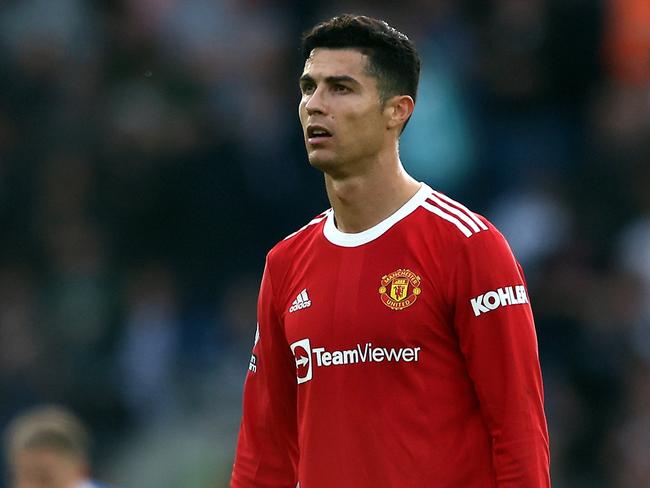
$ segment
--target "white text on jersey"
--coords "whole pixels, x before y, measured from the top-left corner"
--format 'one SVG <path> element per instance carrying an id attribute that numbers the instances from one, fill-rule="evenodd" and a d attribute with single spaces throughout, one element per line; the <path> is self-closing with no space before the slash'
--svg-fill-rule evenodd
<path id="1" fill-rule="evenodd" d="M 354 348 L 345 350 L 328 350 L 324 347 L 311 347 L 310 339 L 304 339 L 294 342 L 290 347 L 295 357 L 298 384 L 312 380 L 314 367 L 324 367 L 362 363 L 403 362 L 419 362 L 421 347 L 405 347 L 399 348 L 377 347 L 371 343 L 357 344 Z"/>
<path id="2" fill-rule="evenodd" d="M 382 361 L 397 362 L 402 361 L 406 362 L 419 361 L 419 357 L 420 347 L 410 348 L 411 347 L 397 349 L 393 348 L 373 347 L 371 343 L 366 343 L 363 348 L 359 343 L 354 349 L 346 350 L 327 351 L 322 347 L 311 349 L 316 357 L 317 366 L 343 365 L 348 364 L 371 362 L 384 362 Z"/>
<path id="3" fill-rule="evenodd" d="M 475 316 L 494 310 L 498 307 L 528 303 L 528 299 L 524 285 L 518 285 L 516 286 L 509 286 L 490 291 L 471 299 L 470 302 Z"/>
<path id="4" fill-rule="evenodd" d="M 304 309 L 310 307 L 312 302 L 309 298 L 307 292 L 306 288 L 299 293 L 289 309 L 289 312 L 292 313 L 298 310 Z"/>

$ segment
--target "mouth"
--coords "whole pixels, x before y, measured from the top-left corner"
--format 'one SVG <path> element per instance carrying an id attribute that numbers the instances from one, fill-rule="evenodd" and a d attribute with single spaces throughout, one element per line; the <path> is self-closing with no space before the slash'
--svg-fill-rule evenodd
<path id="1" fill-rule="evenodd" d="M 311 145 L 316 145 L 321 144 L 328 141 L 332 136 L 330 131 L 324 127 L 316 125 L 311 125 L 307 127 L 306 136 L 307 134 L 307 142 Z"/>

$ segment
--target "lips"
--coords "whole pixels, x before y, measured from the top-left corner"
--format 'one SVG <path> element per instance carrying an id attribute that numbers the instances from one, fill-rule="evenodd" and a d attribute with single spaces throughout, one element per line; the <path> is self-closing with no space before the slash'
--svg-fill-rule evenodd
<path id="1" fill-rule="evenodd" d="M 308 125 L 306 132 L 308 143 L 313 145 L 316 144 L 320 144 L 325 142 L 333 136 L 330 131 L 326 127 L 318 125 Z"/>

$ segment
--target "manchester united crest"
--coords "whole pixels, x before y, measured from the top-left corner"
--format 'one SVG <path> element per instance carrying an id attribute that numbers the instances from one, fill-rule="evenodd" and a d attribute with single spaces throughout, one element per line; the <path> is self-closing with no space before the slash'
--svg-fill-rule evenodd
<path id="1" fill-rule="evenodd" d="M 410 270 L 406 269 L 399 269 L 391 273 L 382 277 L 379 292 L 381 300 L 386 306 L 394 310 L 402 310 L 412 305 L 417 299 L 421 292 L 420 284 L 421 278 Z"/>

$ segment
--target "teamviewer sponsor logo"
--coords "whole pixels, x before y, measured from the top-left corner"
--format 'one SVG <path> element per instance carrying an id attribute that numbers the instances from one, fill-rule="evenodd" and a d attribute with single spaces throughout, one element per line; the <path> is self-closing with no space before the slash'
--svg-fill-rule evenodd
<path id="1" fill-rule="evenodd" d="M 353 349 L 339 350 L 328 350 L 324 347 L 316 347 L 312 348 L 309 339 L 303 339 L 294 343 L 290 346 L 295 358 L 298 384 L 305 383 L 313 378 L 313 368 L 348 365 L 362 363 L 403 362 L 419 362 L 421 347 L 413 347 L 393 348 L 373 346 L 373 343 L 357 344 Z"/>
<path id="2" fill-rule="evenodd" d="M 310 340 L 308 338 L 297 341 L 291 344 L 291 349 L 294 355 L 296 363 L 297 383 L 300 384 L 311 380 L 313 373 L 312 369 L 311 350 Z"/>
<path id="3" fill-rule="evenodd" d="M 470 301 L 475 317 L 503 306 L 522 304 L 528 303 L 528 299 L 524 285 L 518 285 L 516 286 L 509 286 L 490 291 L 471 299 Z"/>

